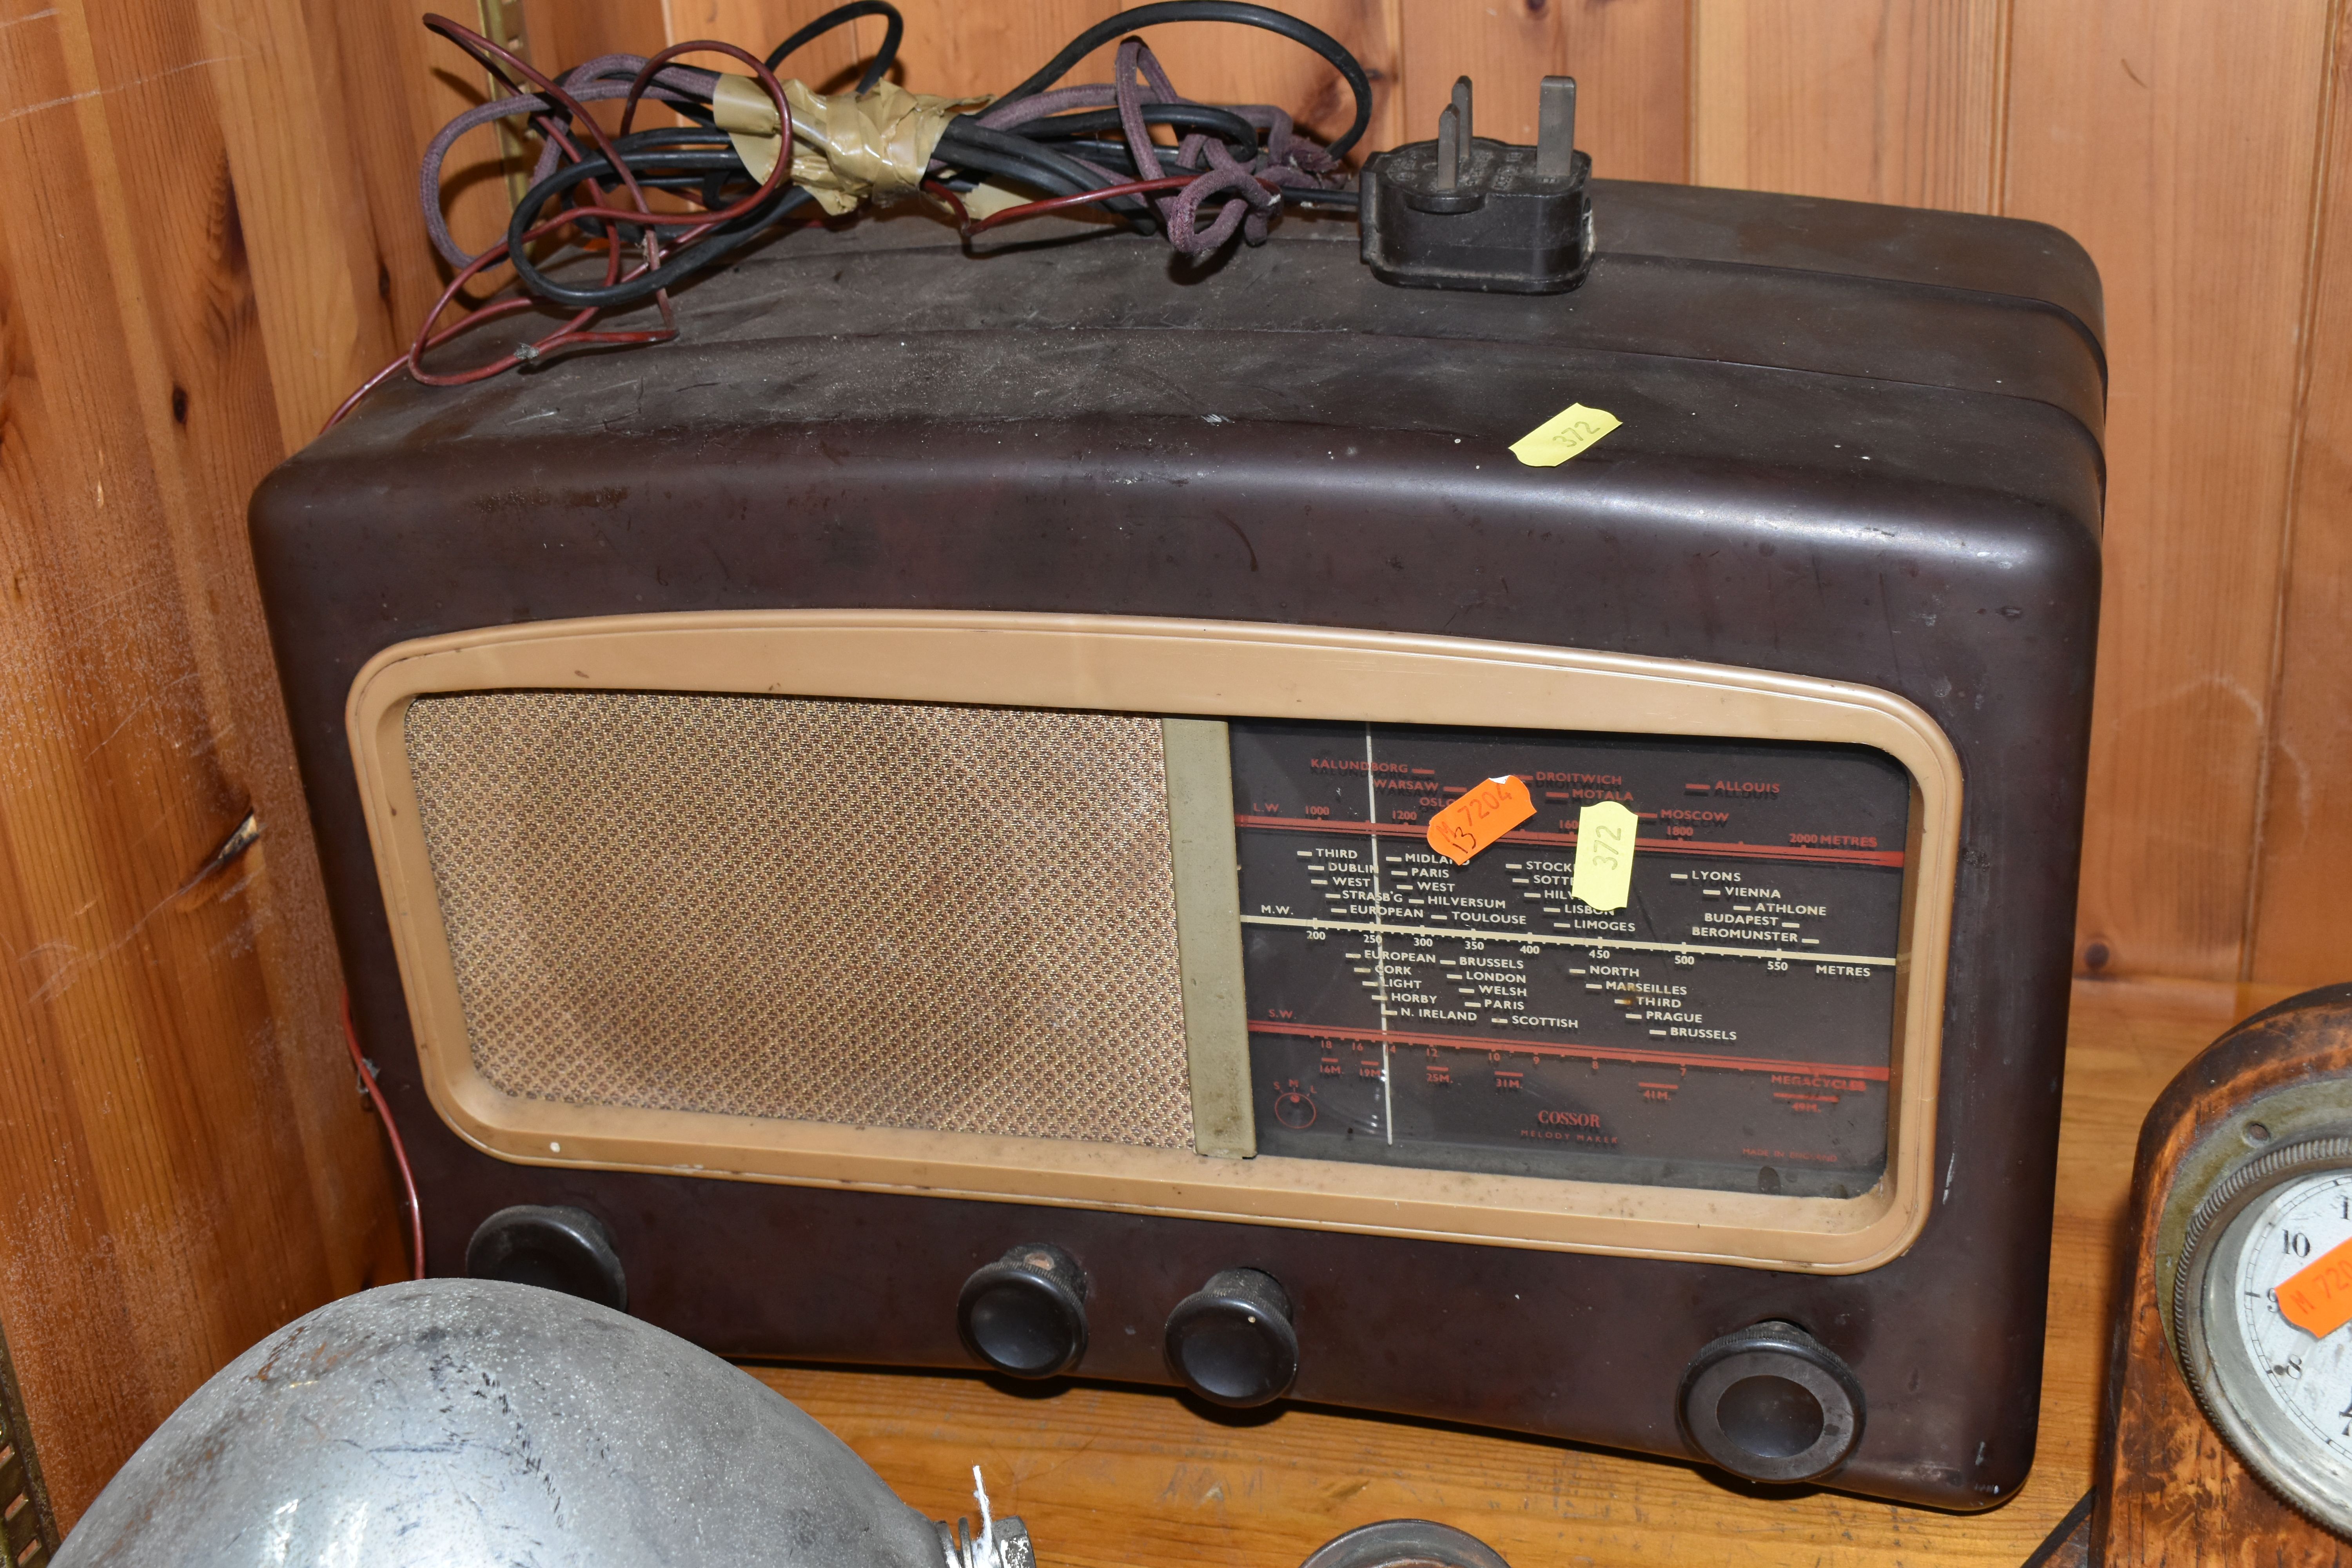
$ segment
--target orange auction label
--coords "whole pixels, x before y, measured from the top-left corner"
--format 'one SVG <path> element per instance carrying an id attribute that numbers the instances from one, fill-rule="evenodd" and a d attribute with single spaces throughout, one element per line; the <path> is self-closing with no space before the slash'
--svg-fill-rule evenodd
<path id="1" fill-rule="evenodd" d="M 2352 1240 L 2346 1240 L 2281 1283 L 2273 1292 L 2281 1313 L 2290 1322 L 2317 1339 L 2326 1337 L 2352 1320 Z"/>
<path id="2" fill-rule="evenodd" d="M 1536 814 L 1527 784 L 1516 776 L 1491 777 L 1440 811 L 1427 825 L 1426 838 L 1432 847 L 1458 864 L 1466 864 L 1473 857 Z"/>

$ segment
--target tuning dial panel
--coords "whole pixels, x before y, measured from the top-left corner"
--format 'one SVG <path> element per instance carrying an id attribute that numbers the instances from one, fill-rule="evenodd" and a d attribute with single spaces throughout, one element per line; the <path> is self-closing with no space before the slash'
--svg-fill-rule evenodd
<path id="1" fill-rule="evenodd" d="M 1033 1243 L 1014 1247 L 995 1262 L 977 1269 L 963 1285 L 958 1303 L 959 1332 L 969 1353 L 1005 1375 L 1031 1379 L 1050 1378 L 1076 1368 L 1087 1350 L 1087 1277 L 1072 1257 L 1051 1244 Z"/>
<path id="2" fill-rule="evenodd" d="M 1685 1374 L 1680 1408 L 1685 1430 L 1697 1447 L 1721 1467 L 1752 1481 L 1790 1483 L 1820 1479 L 1844 1463 L 1860 1439 L 1864 1412 L 1864 1392 L 1843 1360 L 1794 1324 L 1769 1321 L 1713 1341 L 1695 1356 Z"/>
<path id="3" fill-rule="evenodd" d="M 1232 1407 L 1251 1407 L 1276 1400 L 1290 1389 L 1298 1373 L 1299 1349 L 1289 1297 L 1274 1277 L 1255 1269 L 1237 1268 L 1218 1272 L 1200 1289 L 1179 1303 L 1167 1321 L 1164 1346 L 1170 1370 L 1192 1391 L 1211 1402 Z"/>

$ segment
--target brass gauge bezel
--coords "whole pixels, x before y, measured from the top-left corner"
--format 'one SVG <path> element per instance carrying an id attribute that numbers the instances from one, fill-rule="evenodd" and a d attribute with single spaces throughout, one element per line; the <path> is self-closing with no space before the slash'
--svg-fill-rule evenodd
<path id="1" fill-rule="evenodd" d="M 2214 1324 L 2234 1322 L 2236 1280 L 2251 1231 L 2271 1199 L 2314 1178 L 2352 1175 L 2352 1121 L 2330 1128 L 2300 1130 L 2304 1135 L 2242 1160 L 2202 1193 L 2182 1232 L 2165 1322 L 2177 1361 L 2201 1412 L 2242 1463 L 2289 1506 L 2326 1530 L 2352 1539 L 2352 1459 L 2331 1452 L 2289 1418 L 2264 1386 L 2240 1335 L 2212 1333 Z M 2257 1100 L 2242 1112 L 2241 1126 L 2267 1131 Z"/>

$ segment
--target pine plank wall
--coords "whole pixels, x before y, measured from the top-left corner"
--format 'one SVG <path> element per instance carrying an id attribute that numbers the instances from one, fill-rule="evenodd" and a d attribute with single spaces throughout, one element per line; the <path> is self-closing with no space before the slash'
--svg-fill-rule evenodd
<path id="1" fill-rule="evenodd" d="M 363 375 L 393 356 L 441 282 L 414 212 L 415 155 L 436 124 L 483 84 L 419 26 L 415 0 L 0 0 L 0 1309 L 58 1512 L 68 1524 L 146 1433 L 216 1366 L 289 1317 L 400 1268 L 390 1181 L 339 1036 L 336 958 L 242 532 L 245 496 Z M 1482 132 L 1530 140 L 1537 78 L 1570 71 L 1582 81 L 1582 142 L 1604 175 L 1725 184 L 2011 215 L 2059 224 L 2087 245 L 2105 278 L 2112 375 L 2107 581 L 2077 963 L 2084 973 L 2314 983 L 2352 977 L 2352 0 L 1289 0 L 1375 71 L 1374 148 L 1427 134 L 1456 74 L 1476 78 Z M 905 83 L 956 94 L 1005 87 L 1116 5 L 1105 0 L 906 0 Z M 526 0 L 532 53 L 543 66 L 709 35 L 762 47 L 824 6 L 816 0 Z M 1155 38 L 1180 88 L 1204 98 L 1283 101 L 1328 124 L 1339 87 L 1293 47 L 1177 26 Z M 452 197 L 461 234 L 502 222 L 503 186 L 483 169 Z M 207 876 L 206 862 L 250 810 L 263 828 L 258 848 Z M 799 74 L 833 77 L 853 56 L 835 41 L 809 50 Z"/>

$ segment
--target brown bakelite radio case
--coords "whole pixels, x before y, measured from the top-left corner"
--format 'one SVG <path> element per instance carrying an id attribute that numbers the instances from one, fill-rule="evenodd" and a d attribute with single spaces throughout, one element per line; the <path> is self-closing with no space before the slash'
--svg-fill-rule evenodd
<path id="1" fill-rule="evenodd" d="M 360 1026 L 414 1155 L 435 1272 L 494 1272 L 584 1290 L 727 1354 L 1160 1383 L 1235 1406 L 1284 1397 L 1540 1433 L 1953 1509 L 2000 1502 L 2032 1463 L 2099 573 L 2104 376 L 2097 277 L 2078 246 L 2040 225 L 1764 195 L 1596 182 L 1599 257 L 1580 290 L 1534 298 L 1388 288 L 1360 263 L 1354 228 L 1291 217 L 1272 242 L 1192 274 L 1143 239 L 1087 230 L 976 258 L 919 216 L 800 232 L 688 290 L 675 345 L 572 358 L 457 391 L 392 386 L 269 478 L 252 532 Z M 1486 778 L 1525 781 L 1537 816 L 1464 864 L 1431 852 L 1428 818 Z M 1626 892 L 1575 896 L 1588 810 L 1616 801 L 1637 819 Z M 1565 465 L 1525 467 L 1510 444 L 1573 402 L 1622 423 Z"/>

